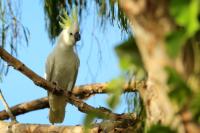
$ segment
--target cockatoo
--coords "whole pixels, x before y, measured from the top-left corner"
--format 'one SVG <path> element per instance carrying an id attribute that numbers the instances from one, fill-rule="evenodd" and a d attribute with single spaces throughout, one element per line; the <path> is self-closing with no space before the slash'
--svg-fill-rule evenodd
<path id="1" fill-rule="evenodd" d="M 61 88 L 65 91 L 72 91 L 73 88 L 75 84 L 78 72 L 79 64 L 79 59 L 74 49 L 76 42 L 80 40 L 79 28 L 77 11 L 78 10 L 74 9 L 71 16 L 72 17 L 68 16 L 66 11 L 64 11 L 64 15 L 59 23 L 62 28 L 62 30 L 58 38 L 57 43 L 55 47 L 51 53 L 49 55 L 46 62 L 45 71 L 45 76 L 46 80 L 56 84 L 57 86 Z M 48 96 L 50 108 L 49 113 L 49 120 L 52 124 L 57 123 L 62 123 L 64 119 L 65 115 L 66 99 L 64 95 L 58 95 L 51 93 L 53 92 L 48 92 Z"/>

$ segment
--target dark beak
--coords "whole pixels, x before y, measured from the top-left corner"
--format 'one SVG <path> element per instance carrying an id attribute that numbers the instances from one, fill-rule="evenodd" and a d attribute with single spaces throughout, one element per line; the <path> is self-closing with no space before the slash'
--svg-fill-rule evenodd
<path id="1" fill-rule="evenodd" d="M 80 33 L 76 32 L 78 33 L 75 33 L 74 38 L 75 36 L 75 41 L 79 41 L 81 38 Z"/>

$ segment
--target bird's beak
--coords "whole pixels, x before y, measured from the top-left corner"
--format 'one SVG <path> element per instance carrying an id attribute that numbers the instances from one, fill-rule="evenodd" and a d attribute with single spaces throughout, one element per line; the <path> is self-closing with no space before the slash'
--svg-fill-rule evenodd
<path id="1" fill-rule="evenodd" d="M 74 36 L 75 37 L 75 41 L 79 41 L 81 38 L 80 33 L 77 32 Z"/>

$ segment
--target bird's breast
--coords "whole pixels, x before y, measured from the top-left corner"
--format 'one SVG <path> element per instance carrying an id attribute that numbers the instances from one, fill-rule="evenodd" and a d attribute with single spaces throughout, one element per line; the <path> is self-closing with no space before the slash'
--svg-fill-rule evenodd
<path id="1" fill-rule="evenodd" d="M 57 56 L 57 59 L 56 57 L 55 61 L 56 64 L 55 64 L 53 80 L 57 83 L 58 83 L 59 86 L 63 88 L 67 88 L 67 87 L 69 83 L 73 78 L 75 74 L 76 64 L 76 59 L 74 55 L 70 55 L 66 56 L 59 56 L 61 57 Z"/>

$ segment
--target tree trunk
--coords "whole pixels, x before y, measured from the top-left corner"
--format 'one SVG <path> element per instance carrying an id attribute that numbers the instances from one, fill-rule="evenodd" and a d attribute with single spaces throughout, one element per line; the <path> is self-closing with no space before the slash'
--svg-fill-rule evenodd
<path id="1" fill-rule="evenodd" d="M 139 90 L 141 96 L 144 102 L 145 107 L 147 116 L 146 122 L 148 127 L 154 124 L 160 123 L 166 125 L 170 125 L 170 126 L 179 130 L 179 132 L 184 132 L 184 128 L 179 115 L 176 114 L 176 110 L 170 101 L 169 97 L 168 97 L 167 77 L 165 70 L 165 66 L 172 66 L 173 59 L 169 58 L 166 52 L 165 45 L 165 37 L 167 33 L 171 31 L 174 27 L 174 25 L 170 19 L 168 12 L 168 1 L 162 0 L 158 1 L 150 0 L 142 0 L 138 1 L 130 0 L 121 0 L 119 4 L 126 14 L 130 22 L 130 25 L 132 29 L 134 38 L 136 39 L 137 45 L 141 54 L 145 68 L 148 73 L 147 88 Z"/>

